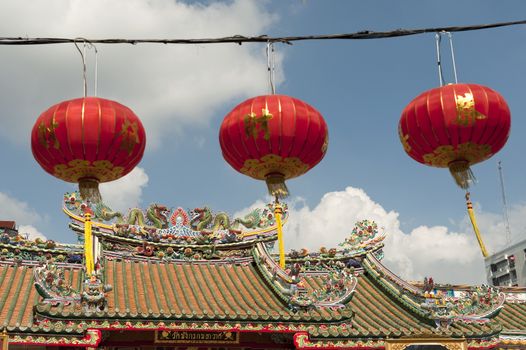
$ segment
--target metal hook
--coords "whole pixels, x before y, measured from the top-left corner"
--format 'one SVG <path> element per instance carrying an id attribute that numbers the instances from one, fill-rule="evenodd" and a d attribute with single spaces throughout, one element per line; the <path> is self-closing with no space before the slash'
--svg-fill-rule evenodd
<path id="1" fill-rule="evenodd" d="M 275 71 L 274 50 L 274 43 L 268 40 L 266 49 L 267 59 L 267 69 L 269 74 L 269 78 L 270 90 L 271 94 L 275 94 L 274 75 Z"/>
<path id="2" fill-rule="evenodd" d="M 87 97 L 87 93 L 86 62 L 85 58 L 86 54 L 86 48 L 93 48 L 95 52 L 95 83 L 94 96 L 97 96 L 98 76 L 98 51 L 95 45 L 88 40 L 84 38 L 79 37 L 74 39 L 74 43 L 81 56 L 82 61 L 83 77 L 83 87 L 84 97 Z M 83 50 L 81 50 L 76 41 L 83 41 Z"/>

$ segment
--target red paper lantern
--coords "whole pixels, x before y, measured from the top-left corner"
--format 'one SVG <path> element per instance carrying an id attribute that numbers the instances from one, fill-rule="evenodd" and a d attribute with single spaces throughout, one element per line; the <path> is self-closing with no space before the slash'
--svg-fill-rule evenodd
<path id="1" fill-rule="evenodd" d="M 68 182 L 78 182 L 82 198 L 100 202 L 100 195 L 98 191 L 98 183 L 115 180 L 129 173 L 139 162 L 143 155 L 146 142 L 145 131 L 139 118 L 127 107 L 117 102 L 105 99 L 93 97 L 85 97 L 62 102 L 51 107 L 39 116 L 32 129 L 31 140 L 32 151 L 35 158 L 44 170 L 54 176 Z"/>
<path id="2" fill-rule="evenodd" d="M 468 188 L 473 176 L 470 169 L 470 165 L 486 160 L 499 151 L 505 144 L 508 138 L 510 130 L 510 112 L 506 102 L 500 94 L 487 87 L 474 84 L 452 84 L 424 92 L 408 104 L 402 113 L 399 125 L 399 136 L 407 154 L 417 161 L 424 164 L 437 167 L 448 167 L 459 186 L 464 189 Z"/>
<path id="3" fill-rule="evenodd" d="M 226 161 L 236 170 L 255 179 L 265 180 L 272 195 L 281 198 L 286 197 L 288 193 L 284 180 L 300 176 L 319 163 L 324 156 L 328 145 L 328 132 L 326 122 L 318 111 L 308 104 L 295 98 L 283 95 L 266 95 L 248 99 L 237 106 L 225 117 L 220 129 L 219 138 L 223 155 Z"/>

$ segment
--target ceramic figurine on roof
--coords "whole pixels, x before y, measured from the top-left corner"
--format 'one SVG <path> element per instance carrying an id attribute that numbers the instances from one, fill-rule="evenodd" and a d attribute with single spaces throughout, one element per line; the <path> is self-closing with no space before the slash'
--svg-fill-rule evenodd
<path id="1" fill-rule="evenodd" d="M 110 292 L 113 289 L 111 285 L 104 285 L 100 279 L 97 275 L 94 274 L 84 281 L 83 291 L 81 295 L 81 300 L 84 307 L 85 312 L 102 312 L 107 311 L 108 305 L 106 297 L 106 293 Z"/>
<path id="2" fill-rule="evenodd" d="M 72 226 L 81 228 L 85 214 L 93 215 L 92 224 L 94 228 L 100 235 L 105 237 L 116 236 L 130 239 L 129 242 L 135 242 L 139 244 L 144 241 L 177 245 L 200 244 L 229 244 L 237 243 L 241 244 L 245 241 L 271 236 L 275 233 L 276 225 L 272 204 L 259 208 L 254 209 L 243 217 L 231 218 L 227 213 L 221 212 L 214 213 L 209 207 L 204 207 L 187 210 L 180 207 L 170 208 L 160 204 L 152 204 L 145 210 L 138 208 L 132 208 L 125 214 L 114 211 L 102 202 L 95 203 L 82 200 L 77 192 L 65 193 L 63 210 L 72 220 Z M 284 221 L 287 217 L 286 205 L 284 205 Z"/>
<path id="3" fill-rule="evenodd" d="M 466 322 L 488 322 L 491 315 L 497 313 L 503 305 L 505 300 L 505 295 L 495 288 L 487 286 L 478 286 L 452 296 L 446 295 L 440 292 L 436 294 L 431 294 L 422 305 L 423 309 L 428 309 L 432 318 L 436 320 L 437 326 L 443 327 L 447 327 L 454 321 L 462 320 Z"/>
<path id="4" fill-rule="evenodd" d="M 73 289 L 68 283 L 65 277 L 64 270 L 53 262 L 53 258 L 49 257 L 43 265 L 34 269 L 34 284 L 37 291 L 42 297 L 44 302 L 50 302 L 54 303 L 65 302 L 78 302 L 80 298 L 78 292 Z"/>

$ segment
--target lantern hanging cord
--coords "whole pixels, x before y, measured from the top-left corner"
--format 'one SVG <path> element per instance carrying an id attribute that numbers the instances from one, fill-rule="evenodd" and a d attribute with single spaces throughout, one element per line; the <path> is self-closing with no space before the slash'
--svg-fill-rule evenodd
<path id="1" fill-rule="evenodd" d="M 78 51 L 81 56 L 82 63 L 83 81 L 83 96 L 87 98 L 87 88 L 86 69 L 86 62 L 85 58 L 86 44 L 84 40 L 84 43 L 83 50 L 80 49 L 77 43 L 77 40 L 83 40 L 82 38 L 79 38 L 75 39 L 74 44 Z"/>
<path id="2" fill-rule="evenodd" d="M 398 29 L 391 31 L 385 31 L 381 32 L 366 30 L 352 33 L 340 34 L 295 36 L 279 36 L 271 37 L 266 35 L 256 36 L 250 36 L 236 35 L 228 37 L 214 38 L 186 39 L 120 39 L 116 38 L 108 39 L 96 39 L 84 40 L 92 44 L 131 44 L 133 45 L 145 43 L 160 44 L 204 44 L 235 43 L 239 44 L 251 42 L 278 42 L 290 44 L 295 41 L 320 40 L 351 40 L 372 39 L 391 38 L 422 34 L 426 33 L 471 31 L 526 24 L 526 20 L 503 22 L 480 25 L 460 26 L 440 27 L 416 29 Z M 0 45 L 37 45 L 52 44 L 75 43 L 79 39 L 69 38 L 35 38 L 13 37 L 0 37 Z"/>
<path id="3" fill-rule="evenodd" d="M 269 41 L 270 42 L 267 42 L 266 52 L 267 56 L 267 67 L 269 75 L 269 79 L 270 91 L 271 94 L 275 94 L 275 90 L 274 77 L 275 69 L 274 48 L 274 43 Z"/>
<path id="4" fill-rule="evenodd" d="M 447 32 L 449 40 L 451 56 L 453 69 L 455 84 L 458 84 L 457 71 L 453 45 L 453 41 L 451 32 Z"/>
<path id="5" fill-rule="evenodd" d="M 93 48 L 95 53 L 95 58 L 94 81 L 94 96 L 97 96 L 98 76 L 98 51 L 96 47 L 93 43 L 86 39 L 82 38 L 75 38 L 73 42 L 79 52 L 81 56 L 82 61 L 83 79 L 83 92 L 84 92 L 83 96 L 87 98 L 87 78 L 86 73 L 87 75 L 86 58 L 86 49 L 89 48 L 89 49 Z M 77 43 L 79 41 L 83 41 L 83 50 L 81 50 Z"/>
<path id="6" fill-rule="evenodd" d="M 436 47 L 437 59 L 437 63 L 438 71 L 440 86 L 442 87 L 444 84 L 444 80 L 442 71 L 441 60 L 441 51 L 440 47 L 441 41 L 441 35 L 440 33 L 436 33 L 435 36 Z"/>
<path id="7" fill-rule="evenodd" d="M 442 67 L 441 52 L 441 41 L 442 35 L 447 35 L 449 40 L 449 45 L 453 70 L 454 80 L 456 85 L 458 83 L 458 79 L 457 75 L 456 64 L 453 45 L 452 34 L 449 32 L 442 31 L 435 34 L 435 38 L 437 58 L 437 63 L 440 86 L 444 86 L 444 79 Z"/>
<path id="8" fill-rule="evenodd" d="M 94 81 L 94 95 L 96 98 L 98 91 L 98 51 L 95 45 L 91 44 L 91 46 L 94 50 L 95 54 L 95 58 Z"/>

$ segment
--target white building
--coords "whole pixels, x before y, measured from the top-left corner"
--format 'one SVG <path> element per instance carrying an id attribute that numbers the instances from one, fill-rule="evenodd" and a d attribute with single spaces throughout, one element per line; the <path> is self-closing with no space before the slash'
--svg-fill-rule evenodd
<path id="1" fill-rule="evenodd" d="M 489 284 L 495 286 L 526 286 L 526 240 L 523 240 L 504 249 L 486 258 L 485 260 L 487 279 Z"/>

